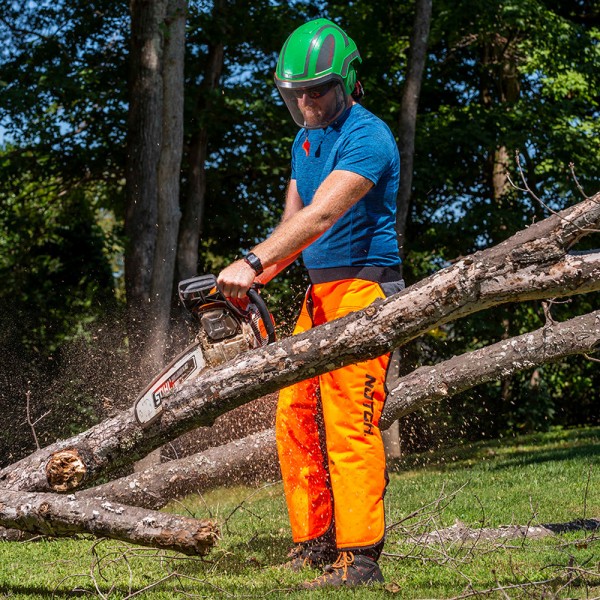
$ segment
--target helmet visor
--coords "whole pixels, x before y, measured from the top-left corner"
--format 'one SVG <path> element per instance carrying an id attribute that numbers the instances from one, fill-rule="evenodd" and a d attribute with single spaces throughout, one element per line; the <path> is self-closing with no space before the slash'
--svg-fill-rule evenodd
<path id="1" fill-rule="evenodd" d="M 296 82 L 286 82 L 276 78 L 277 87 L 295 123 L 302 128 L 313 129 L 325 128 L 334 121 L 343 113 L 347 103 L 347 96 L 341 79 L 332 79 L 316 85 L 300 85 Z"/>

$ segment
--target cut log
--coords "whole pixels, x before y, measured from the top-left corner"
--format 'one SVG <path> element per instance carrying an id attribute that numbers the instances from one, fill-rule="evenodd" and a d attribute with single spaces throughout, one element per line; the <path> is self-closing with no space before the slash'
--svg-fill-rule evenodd
<path id="1" fill-rule="evenodd" d="M 198 539 L 205 543 L 204 536 L 214 543 L 217 533 L 212 524 L 200 525 L 200 535 L 188 524 L 189 518 L 166 524 L 160 536 L 138 525 L 155 517 L 140 516 L 134 509 L 113 504 L 117 502 L 153 509 L 161 508 L 171 499 L 193 493 L 200 493 L 215 486 L 256 477 L 273 479 L 278 476 L 275 436 L 272 428 L 183 459 L 168 462 L 152 468 L 67 497 L 48 496 L 61 508 L 58 517 L 44 494 L 39 495 L 5 492 L 0 499 L 8 508 L 0 506 L 0 524 L 46 535 L 69 535 L 80 532 L 87 532 L 150 546 L 167 547 L 187 553 L 202 551 L 198 546 Z M 381 423 L 383 428 L 405 415 L 431 402 L 450 397 L 475 385 L 511 375 L 517 371 L 560 359 L 576 353 L 591 352 L 600 345 L 600 310 L 562 323 L 551 323 L 540 329 L 443 362 L 433 366 L 424 366 L 397 380 L 391 389 Z M 1 539 L 23 540 L 23 534 L 15 530 L 5 530 Z M 509 528 L 501 534 L 533 535 L 538 530 L 529 528 L 525 533 L 519 529 Z M 488 533 L 479 531 L 472 534 L 480 537 Z M 160 520 L 166 516 L 161 513 L 157 513 Z M 456 533 L 457 528 L 451 528 L 449 533 Z M 26 502 L 26 511 L 20 508 Z M 177 533 L 176 526 L 184 528 Z M 117 521 L 115 515 L 124 516 Z"/>
<path id="2" fill-rule="evenodd" d="M 96 536 L 110 538 L 150 547 L 173 550 L 188 555 L 204 555 L 213 547 L 218 538 L 218 529 L 212 521 L 200 520 L 149 510 L 116 504 L 103 499 L 46 493 L 39 494 L 0 490 L 0 525 L 28 532 L 50 536 L 70 536 L 80 533 L 90 533 Z"/>
<path id="3" fill-rule="evenodd" d="M 592 198 L 532 226 L 495 247 L 465 258 L 398 294 L 345 317 L 264 348 L 245 353 L 234 360 L 207 371 L 199 378 L 184 385 L 165 402 L 165 409 L 160 421 L 150 429 L 142 430 L 135 420 L 132 410 L 127 410 L 79 435 L 52 445 L 0 471 L 0 482 L 9 489 L 37 491 L 69 490 L 88 485 L 111 469 L 136 460 L 181 434 L 199 426 L 212 424 L 218 416 L 245 403 L 298 381 L 364 359 L 380 355 L 415 338 L 432 328 L 501 303 L 566 296 L 600 290 L 600 252 L 568 254 L 569 249 L 585 235 L 597 230 L 600 224 L 600 193 Z M 56 468 L 55 453 L 67 451 L 84 466 L 84 476 L 69 477 Z M 48 479 L 48 473 L 61 475 L 56 479 Z"/>

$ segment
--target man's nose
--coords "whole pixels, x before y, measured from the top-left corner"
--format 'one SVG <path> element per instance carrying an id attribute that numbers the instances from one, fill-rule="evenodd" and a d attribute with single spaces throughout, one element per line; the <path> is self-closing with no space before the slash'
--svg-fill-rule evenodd
<path id="1" fill-rule="evenodd" d="M 299 104 L 303 105 L 304 106 L 310 106 L 314 104 L 314 100 L 305 92 L 302 92 L 298 99 Z"/>

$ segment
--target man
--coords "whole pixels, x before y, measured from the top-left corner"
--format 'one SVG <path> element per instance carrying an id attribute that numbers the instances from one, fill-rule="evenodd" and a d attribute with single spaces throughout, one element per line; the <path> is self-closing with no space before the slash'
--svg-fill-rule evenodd
<path id="1" fill-rule="evenodd" d="M 277 64 L 275 82 L 295 122 L 301 127 L 292 148 L 292 169 L 282 222 L 267 239 L 222 271 L 217 279 L 227 297 L 242 298 L 255 280 L 265 284 L 301 254 L 311 281 L 294 334 L 348 314 L 404 287 L 399 274 L 399 257 L 395 231 L 395 201 L 399 179 L 399 157 L 394 138 L 387 126 L 358 103 L 363 90 L 356 78 L 355 64 L 361 61 L 356 45 L 335 23 L 319 18 L 296 29 L 285 42 Z M 387 480 L 384 449 L 378 425 L 385 398 L 384 380 L 390 356 L 386 355 L 310 379 L 280 391 L 276 423 L 277 444 L 295 548 L 289 566 L 296 569 L 306 566 L 325 568 L 323 575 L 303 585 L 309 589 L 327 586 L 347 586 L 384 581 L 377 562 L 383 546 L 385 527 L 383 498 Z"/>

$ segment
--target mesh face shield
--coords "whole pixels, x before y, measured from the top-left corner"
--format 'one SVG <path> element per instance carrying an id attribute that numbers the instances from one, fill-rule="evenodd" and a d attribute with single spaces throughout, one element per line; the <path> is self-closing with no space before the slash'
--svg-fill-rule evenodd
<path id="1" fill-rule="evenodd" d="M 275 81 L 278 89 L 295 123 L 300 127 L 308 129 L 316 129 L 325 128 L 340 116 L 348 105 L 348 99 L 342 79 L 328 77 L 324 80 L 318 80 L 299 82 L 293 82 L 281 80 L 276 77 Z"/>

